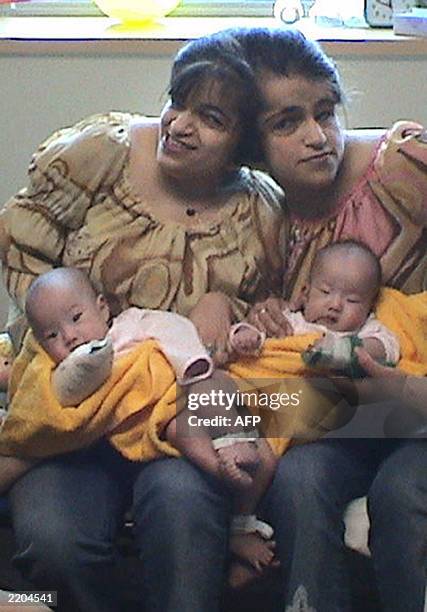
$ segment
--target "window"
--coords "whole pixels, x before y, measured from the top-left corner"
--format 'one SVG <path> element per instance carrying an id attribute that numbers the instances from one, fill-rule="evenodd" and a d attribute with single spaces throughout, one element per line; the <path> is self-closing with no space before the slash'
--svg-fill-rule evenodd
<path id="1" fill-rule="evenodd" d="M 212 16 L 216 15 L 239 16 L 246 16 L 257 15 L 272 16 L 272 0 L 181 0 L 179 7 L 172 12 L 173 16 Z M 103 14 L 91 0 L 29 0 L 18 2 L 13 2 L 6 4 L 0 4 L 0 15 L 15 16 L 45 16 L 49 15 L 98 16 Z"/>
<path id="2" fill-rule="evenodd" d="M 273 0 L 181 0 L 180 5 L 170 15 L 177 16 L 272 16 L 272 10 Z M 0 0 L 0 16 L 45 16 L 49 15 L 66 16 L 98 16 L 103 14 L 91 0 L 24 0 L 3 4 L 6 0 Z M 363 0 L 328 0 L 327 4 L 323 0 L 322 5 L 329 4 L 333 10 L 344 2 L 346 6 L 346 12 L 361 17 L 363 10 Z M 306 11 L 314 4 L 314 0 L 300 0 Z"/>

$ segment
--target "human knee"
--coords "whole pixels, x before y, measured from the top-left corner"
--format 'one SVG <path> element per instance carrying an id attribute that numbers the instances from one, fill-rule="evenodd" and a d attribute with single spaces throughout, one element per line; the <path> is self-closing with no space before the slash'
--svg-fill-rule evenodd
<path id="1" fill-rule="evenodd" d="M 404 514 L 411 513 L 418 508 L 426 507 L 427 501 L 427 479 L 425 465 L 427 458 L 427 441 L 412 441 L 398 447 L 385 461 L 378 472 L 371 486 L 368 496 L 370 513 L 375 516 L 376 513 L 384 513 L 393 516 L 400 516 Z"/>
<path id="2" fill-rule="evenodd" d="M 61 526 L 57 523 L 50 524 L 46 523 L 35 526 L 36 525 L 28 525 L 16 531 L 16 537 L 18 549 L 16 557 L 19 566 L 20 562 L 24 567 L 35 563 L 37 566 L 47 568 L 52 575 L 66 574 L 71 571 L 73 566 L 78 566 L 86 561 L 83 557 L 85 556 L 81 546 L 81 539 L 76 536 L 71 529 Z"/>
<path id="3" fill-rule="evenodd" d="M 224 495 L 222 487 L 207 475 L 202 472 L 185 459 L 166 459 L 155 461 L 144 468 L 135 486 L 134 495 L 134 510 L 136 515 L 141 511 L 145 513 L 154 512 L 159 519 L 161 515 L 177 524 L 177 516 L 189 517 L 203 512 L 215 501 L 222 502 Z"/>
<path id="4" fill-rule="evenodd" d="M 417 497 L 418 486 L 413 474 L 409 474 L 402 470 L 385 473 L 380 473 L 374 480 L 371 486 L 368 496 L 369 509 L 371 516 L 381 515 L 385 514 L 396 517 L 406 513 L 406 512 L 414 503 Z"/>
<path id="5" fill-rule="evenodd" d="M 312 449 L 308 446 L 295 447 L 285 454 L 279 462 L 277 468 L 273 486 L 280 488 L 285 496 L 289 496 L 304 503 L 307 498 L 311 499 L 318 493 L 322 493 L 331 487 L 331 464 L 327 453 L 318 454 L 313 444 Z"/>

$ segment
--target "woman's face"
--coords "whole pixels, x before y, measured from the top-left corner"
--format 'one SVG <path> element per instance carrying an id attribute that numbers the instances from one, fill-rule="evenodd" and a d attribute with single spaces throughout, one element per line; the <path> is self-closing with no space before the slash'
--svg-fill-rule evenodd
<path id="1" fill-rule="evenodd" d="M 221 87 L 214 83 L 207 87 L 202 87 L 201 90 L 190 94 L 184 102 L 179 102 L 172 99 L 166 105 L 161 113 L 160 134 L 157 155 L 157 160 L 163 172 L 172 177 L 184 180 L 205 181 L 207 177 L 213 180 L 221 180 L 223 174 L 233 166 L 233 159 L 240 137 L 241 128 L 237 108 L 237 104 L 232 95 L 224 96 Z"/>
<path id="2" fill-rule="evenodd" d="M 260 113 L 259 123 L 266 165 L 273 177 L 285 188 L 294 193 L 299 190 L 317 190 L 330 186 L 334 181 L 343 158 L 344 148 L 344 137 L 336 111 L 337 104 L 331 87 L 327 80 L 309 80 L 301 76 L 292 76 L 288 77 L 267 73 L 259 80 L 265 109 Z"/>

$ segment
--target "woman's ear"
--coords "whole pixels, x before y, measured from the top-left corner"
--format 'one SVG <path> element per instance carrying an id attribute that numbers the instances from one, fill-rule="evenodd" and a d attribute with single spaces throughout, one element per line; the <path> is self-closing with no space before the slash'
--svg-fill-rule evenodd
<path id="1" fill-rule="evenodd" d="M 109 307 L 105 298 L 101 293 L 97 297 L 97 304 L 101 314 L 105 322 L 108 323 L 108 322 L 110 318 L 110 312 Z"/>

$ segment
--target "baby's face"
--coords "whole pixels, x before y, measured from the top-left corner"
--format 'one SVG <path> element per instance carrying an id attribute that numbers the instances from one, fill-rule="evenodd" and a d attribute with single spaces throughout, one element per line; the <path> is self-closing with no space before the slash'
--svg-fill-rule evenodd
<path id="1" fill-rule="evenodd" d="M 345 332 L 357 332 L 366 320 L 370 312 L 376 292 L 376 288 L 373 284 L 373 278 L 372 271 L 366 266 L 366 262 L 358 261 L 357 258 L 335 257 L 328 254 L 319 265 L 317 270 L 313 272 L 311 282 L 306 292 L 304 315 L 309 322 L 321 324 L 332 331 Z"/>
<path id="2" fill-rule="evenodd" d="M 33 331 L 40 344 L 56 363 L 60 363 L 77 347 L 90 341 L 103 339 L 108 331 L 108 324 L 109 312 L 102 296 L 95 296 L 87 292 L 78 291 L 75 287 L 55 289 L 53 286 L 40 291 L 41 296 L 38 306 L 34 310 Z"/>

